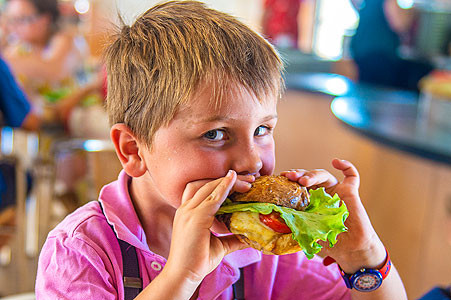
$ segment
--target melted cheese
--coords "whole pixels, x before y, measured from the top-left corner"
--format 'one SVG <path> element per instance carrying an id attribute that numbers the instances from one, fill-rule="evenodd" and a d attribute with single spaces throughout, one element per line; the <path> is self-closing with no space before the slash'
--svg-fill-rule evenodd
<path id="1" fill-rule="evenodd" d="M 243 235 L 252 240 L 258 243 L 264 247 L 274 241 L 276 237 L 282 235 L 265 226 L 259 219 L 259 213 L 251 212 L 234 212 L 231 217 L 230 227 L 230 231 L 235 234 L 239 234 Z"/>

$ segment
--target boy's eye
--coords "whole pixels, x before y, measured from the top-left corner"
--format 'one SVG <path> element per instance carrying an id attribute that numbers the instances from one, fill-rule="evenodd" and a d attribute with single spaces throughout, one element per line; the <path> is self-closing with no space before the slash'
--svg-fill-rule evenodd
<path id="1" fill-rule="evenodd" d="M 217 129 L 215 130 L 211 130 L 207 132 L 203 135 L 203 137 L 209 140 L 215 141 L 219 141 L 224 139 L 225 137 L 225 133 L 223 130 L 219 130 Z"/>
<path id="2" fill-rule="evenodd" d="M 268 133 L 271 130 L 268 127 L 264 126 L 261 126 L 257 127 L 257 128 L 254 133 L 254 136 L 262 136 Z"/>

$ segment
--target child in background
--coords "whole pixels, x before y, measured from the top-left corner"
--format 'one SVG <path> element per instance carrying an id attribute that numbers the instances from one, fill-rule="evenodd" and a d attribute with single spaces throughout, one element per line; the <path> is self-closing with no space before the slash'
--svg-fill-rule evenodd
<path id="1" fill-rule="evenodd" d="M 50 233 L 40 255 L 36 286 L 37 299 L 127 299 L 131 288 L 142 292 L 135 299 L 232 299 L 234 292 L 232 285 L 240 278 L 244 279 L 244 297 L 250 299 L 407 299 L 402 282 L 394 266 L 377 291 L 366 293 L 347 288 L 336 265 L 325 267 L 318 256 L 308 261 L 303 253 L 280 256 L 265 255 L 240 243 L 234 235 L 224 235 L 226 228 L 214 218 L 217 211 L 230 192 L 247 192 L 256 177 L 273 173 L 275 162 L 273 131 L 277 121 L 276 105 L 283 86 L 281 76 L 282 64 L 272 46 L 260 36 L 232 17 L 193 1 L 174 1 L 157 5 L 146 12 L 131 26 L 125 26 L 106 52 L 108 83 L 107 107 L 112 125 L 111 137 L 124 170 L 116 181 L 104 187 L 98 201 L 90 202 L 70 215 Z M 387 252 L 372 227 L 358 195 L 359 174 L 351 162 L 335 159 L 331 164 L 345 175 L 341 183 L 327 171 L 295 169 L 281 174 L 307 187 L 325 187 L 329 194 L 338 194 L 348 207 L 350 214 L 346 222 L 349 232 L 341 234 L 335 248 L 323 248 L 323 254 L 332 257 L 345 273 L 352 274 L 363 268 L 379 269 L 388 261 Z M 128 272 L 135 267 L 133 261 L 140 267 L 136 278 L 130 279 Z M 136 249 L 136 258 L 130 260 L 123 257 L 131 249 Z"/>

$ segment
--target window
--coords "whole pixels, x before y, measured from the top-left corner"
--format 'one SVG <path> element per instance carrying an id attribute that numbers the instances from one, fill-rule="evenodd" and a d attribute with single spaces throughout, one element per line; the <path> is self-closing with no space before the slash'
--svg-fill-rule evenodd
<path id="1" fill-rule="evenodd" d="M 328 59 L 337 60 L 343 56 L 343 50 L 347 50 L 347 42 L 354 31 L 358 24 L 358 14 L 349 0 L 317 0 L 316 17 L 313 45 L 313 52 L 320 57 Z"/>

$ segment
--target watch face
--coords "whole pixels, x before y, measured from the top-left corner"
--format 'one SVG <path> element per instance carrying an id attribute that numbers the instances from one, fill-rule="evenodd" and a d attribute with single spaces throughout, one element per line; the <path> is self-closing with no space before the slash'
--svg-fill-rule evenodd
<path id="1" fill-rule="evenodd" d="M 378 288 L 382 283 L 382 278 L 381 274 L 377 271 L 373 270 L 362 270 L 353 275 L 352 284 L 355 289 L 361 291 L 372 291 Z"/>

